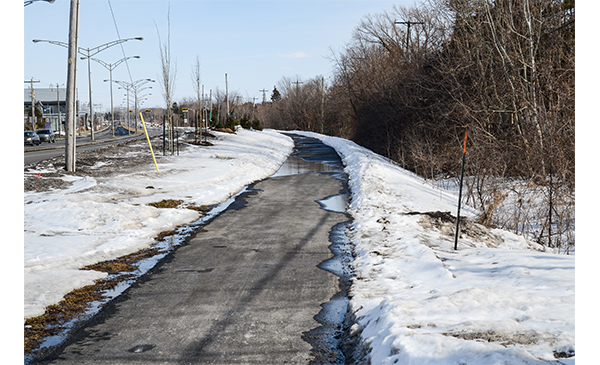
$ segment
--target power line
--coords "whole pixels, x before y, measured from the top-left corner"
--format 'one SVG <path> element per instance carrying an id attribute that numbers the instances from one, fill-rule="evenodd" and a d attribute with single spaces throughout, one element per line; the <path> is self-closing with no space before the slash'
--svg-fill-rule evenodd
<path id="1" fill-rule="evenodd" d="M 119 32 L 116 20 L 112 6 L 110 0 L 107 0 L 111 13 L 118 38 L 121 40 L 120 32 Z M 121 47 L 123 55 L 128 72 L 130 80 L 130 82 L 133 82 L 130 69 L 124 49 L 122 42 L 120 46 Z"/>

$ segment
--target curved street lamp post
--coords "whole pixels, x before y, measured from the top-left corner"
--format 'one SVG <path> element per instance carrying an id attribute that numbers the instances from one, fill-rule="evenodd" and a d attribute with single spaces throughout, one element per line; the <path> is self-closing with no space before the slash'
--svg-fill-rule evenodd
<path id="1" fill-rule="evenodd" d="M 126 42 L 130 40 L 143 40 L 143 37 L 137 37 L 131 38 L 121 39 L 109 42 L 92 48 L 88 48 L 78 47 L 78 53 L 83 56 L 81 59 L 87 59 L 88 61 L 89 94 L 89 103 L 91 123 L 91 140 L 94 141 L 94 132 L 93 109 L 92 97 L 91 76 L 91 66 L 90 61 L 91 57 L 113 46 Z M 59 41 L 54 41 L 34 39 L 33 42 L 35 43 L 44 42 L 53 44 L 68 48 L 70 47 L 67 43 Z"/>
<path id="2" fill-rule="evenodd" d="M 24 1 L 24 6 L 26 6 L 30 5 L 35 2 L 42 1 L 49 2 L 47 3 L 52 3 L 56 0 L 26 0 L 28 1 Z"/>
<path id="3" fill-rule="evenodd" d="M 128 59 L 135 58 L 139 60 L 140 56 L 129 56 L 131 57 L 126 57 L 117 61 L 113 63 L 107 63 L 99 59 L 91 58 L 91 59 L 100 64 L 109 70 L 110 75 L 110 79 L 105 81 L 110 81 L 111 106 L 111 124 L 112 136 L 114 139 L 114 115 L 113 100 L 112 77 L 112 71 L 119 65 Z"/>
<path id="4" fill-rule="evenodd" d="M 130 129 L 129 108 L 129 94 L 130 90 L 134 91 L 135 96 L 140 87 L 149 82 L 155 82 L 155 80 L 149 79 L 141 79 L 131 82 L 120 81 L 118 80 L 112 80 L 120 86 L 127 91 L 127 115 L 128 129 L 130 135 L 131 133 Z M 136 133 L 137 131 L 137 115 L 135 119 L 136 123 Z M 135 105 L 134 108 L 138 108 Z"/>

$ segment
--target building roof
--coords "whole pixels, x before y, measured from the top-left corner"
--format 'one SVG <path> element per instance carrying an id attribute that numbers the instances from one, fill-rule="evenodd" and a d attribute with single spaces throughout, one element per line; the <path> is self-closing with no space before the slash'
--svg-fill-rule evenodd
<path id="1" fill-rule="evenodd" d="M 51 102 L 56 103 L 57 99 L 59 99 L 61 103 L 66 101 L 66 88 L 58 88 L 58 96 L 56 87 L 44 88 L 35 88 L 34 86 L 35 99 L 43 103 L 47 102 Z M 24 88 L 24 102 L 31 104 L 31 88 Z"/>

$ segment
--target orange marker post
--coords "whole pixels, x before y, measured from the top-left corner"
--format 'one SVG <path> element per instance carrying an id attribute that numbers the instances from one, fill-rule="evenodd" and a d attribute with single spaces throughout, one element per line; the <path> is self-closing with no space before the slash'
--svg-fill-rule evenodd
<path id="1" fill-rule="evenodd" d="M 459 187 L 459 193 L 458 206 L 456 222 L 455 241 L 454 246 L 454 250 L 457 250 L 458 239 L 459 233 L 460 211 L 461 211 L 462 189 L 464 173 L 465 161 L 466 152 L 467 138 L 467 131 L 465 131 L 464 145 L 463 150 L 462 164 L 461 171 L 461 175 Z"/>

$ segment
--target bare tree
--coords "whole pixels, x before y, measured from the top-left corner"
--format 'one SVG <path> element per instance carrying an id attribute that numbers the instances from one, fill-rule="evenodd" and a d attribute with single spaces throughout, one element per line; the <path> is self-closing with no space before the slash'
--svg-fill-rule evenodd
<path id="1" fill-rule="evenodd" d="M 172 60 L 170 38 L 170 3 L 167 14 L 167 23 L 168 27 L 167 32 L 167 38 L 166 42 L 162 42 L 158 27 L 155 22 L 159 43 L 159 51 L 161 63 L 161 73 L 159 76 L 160 84 L 163 91 L 163 95 L 166 105 L 166 123 L 168 124 L 169 142 L 169 148 L 172 154 L 174 154 L 173 141 L 173 130 L 172 105 L 176 79 L 177 75 L 177 68 L 176 61 Z"/>
<path id="2" fill-rule="evenodd" d="M 197 96 L 197 104 L 198 116 L 196 119 L 196 126 L 195 134 L 197 139 L 199 134 L 198 131 L 198 127 L 199 121 L 202 121 L 203 117 L 203 108 L 204 110 L 203 101 L 204 96 L 203 91 L 201 87 L 201 77 L 200 58 L 198 54 L 196 57 L 196 61 L 192 68 L 192 78 L 194 90 Z M 200 126 L 201 129 L 204 126 Z"/>

